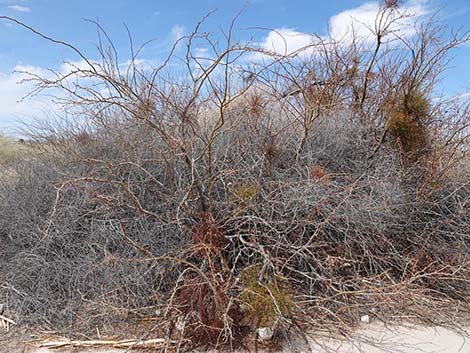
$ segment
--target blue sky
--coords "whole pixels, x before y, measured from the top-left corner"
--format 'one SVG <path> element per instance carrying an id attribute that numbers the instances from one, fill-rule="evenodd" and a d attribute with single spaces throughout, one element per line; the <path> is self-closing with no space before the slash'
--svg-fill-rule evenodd
<path id="1" fill-rule="evenodd" d="M 137 44 L 150 39 L 156 39 L 142 54 L 142 59 L 158 61 L 167 51 L 176 37 L 189 32 L 201 17 L 209 11 L 218 9 L 205 25 L 206 31 L 217 32 L 220 27 L 226 28 L 233 16 L 244 8 L 236 27 L 237 38 L 244 40 L 251 38 L 258 43 L 263 43 L 269 35 L 269 29 L 288 29 L 295 32 L 325 34 L 332 25 L 340 27 L 349 13 L 358 14 L 376 1 L 334 0 L 327 1 L 305 0 L 201 0 L 193 1 L 187 0 L 159 1 L 143 0 L 137 1 L 123 0 L 0 0 L 0 14 L 14 17 L 48 35 L 71 43 L 79 48 L 90 58 L 96 57 L 94 46 L 96 42 L 96 28 L 84 19 L 98 20 L 110 35 L 121 54 L 122 60 L 126 59 L 128 44 L 124 23 L 129 27 Z M 27 85 L 19 86 L 15 83 L 21 78 L 12 71 L 25 66 L 41 69 L 58 68 L 63 60 L 78 60 L 70 51 L 47 42 L 27 31 L 4 21 L 0 21 L 0 132 L 10 132 L 16 121 L 37 114 L 47 101 L 16 103 L 31 88 Z M 470 30 L 470 0 L 406 0 L 404 6 L 415 7 L 426 13 L 438 12 L 438 16 L 450 27 Z M 442 86 L 447 96 L 470 91 L 470 75 L 467 67 L 470 60 L 470 44 L 454 52 L 453 68 L 445 72 Z M 267 28 L 259 31 L 253 27 Z"/>

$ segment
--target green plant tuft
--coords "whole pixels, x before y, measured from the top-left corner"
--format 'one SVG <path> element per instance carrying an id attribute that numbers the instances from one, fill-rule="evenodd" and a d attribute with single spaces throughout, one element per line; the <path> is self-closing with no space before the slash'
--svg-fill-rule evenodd
<path id="1" fill-rule="evenodd" d="M 258 326 L 265 326 L 273 324 L 279 316 L 289 316 L 293 307 L 293 302 L 291 296 L 285 287 L 283 287 L 279 279 L 275 279 L 270 283 L 261 283 L 259 280 L 260 270 L 256 267 L 252 267 L 245 271 L 243 278 L 245 286 L 240 299 L 248 308 L 245 315 L 248 320 L 257 322 Z"/>

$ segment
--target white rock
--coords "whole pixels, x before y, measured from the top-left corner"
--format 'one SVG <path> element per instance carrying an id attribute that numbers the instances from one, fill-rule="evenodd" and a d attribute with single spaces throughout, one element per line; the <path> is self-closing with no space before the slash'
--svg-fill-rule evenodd
<path id="1" fill-rule="evenodd" d="M 239 308 L 242 313 L 244 313 L 248 311 L 249 310 L 249 306 L 247 304 L 243 303 L 241 304 L 240 304 Z"/>
<path id="2" fill-rule="evenodd" d="M 175 323 L 175 328 L 180 331 L 183 331 L 186 325 L 186 321 L 181 317 L 180 316 L 177 320 L 176 325 Z"/>
<path id="3" fill-rule="evenodd" d="M 369 323 L 370 321 L 370 319 L 369 315 L 363 315 L 364 316 L 361 316 L 360 320 L 362 321 L 360 322 Z"/>
<path id="4" fill-rule="evenodd" d="M 272 339 L 274 334 L 274 332 L 272 328 L 268 327 L 260 327 L 262 328 L 258 328 L 257 333 L 259 339 L 263 341 L 268 341 Z"/>

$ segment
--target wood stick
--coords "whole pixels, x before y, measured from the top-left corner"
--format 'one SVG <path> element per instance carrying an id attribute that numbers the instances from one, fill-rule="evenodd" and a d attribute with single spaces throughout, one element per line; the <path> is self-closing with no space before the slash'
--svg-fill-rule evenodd
<path id="1" fill-rule="evenodd" d="M 2 320 L 14 325 L 16 325 L 16 323 L 12 320 L 4 316 L 0 315 L 0 320 Z"/>
<path id="2" fill-rule="evenodd" d="M 175 343 L 175 341 L 168 341 L 162 338 L 155 338 L 157 339 L 140 340 L 136 339 L 118 340 L 74 340 L 66 339 L 50 340 L 46 340 L 41 343 L 39 347 L 52 348 L 59 348 L 68 346 L 77 347 L 104 346 L 111 346 L 117 348 L 142 347 L 149 347 L 157 345 L 168 342 L 171 343 Z"/>

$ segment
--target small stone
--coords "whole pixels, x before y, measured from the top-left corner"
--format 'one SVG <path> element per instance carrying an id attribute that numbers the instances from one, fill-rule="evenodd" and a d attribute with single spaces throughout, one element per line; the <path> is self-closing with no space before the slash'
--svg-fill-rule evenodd
<path id="1" fill-rule="evenodd" d="M 360 322 L 368 323 L 370 322 L 370 318 L 369 315 L 363 315 L 360 320 L 362 321 Z"/>
<path id="2" fill-rule="evenodd" d="M 239 308 L 242 313 L 246 313 L 249 309 L 249 306 L 247 304 L 241 303 L 243 304 L 240 304 Z"/>
<path id="3" fill-rule="evenodd" d="M 180 317 L 177 320 L 176 324 L 175 325 L 176 329 L 180 331 L 183 331 L 186 325 L 186 321 Z"/>
<path id="4" fill-rule="evenodd" d="M 272 339 L 274 334 L 274 332 L 272 328 L 268 327 L 260 327 L 262 328 L 258 328 L 257 332 L 258 338 L 262 341 L 268 341 Z"/>

